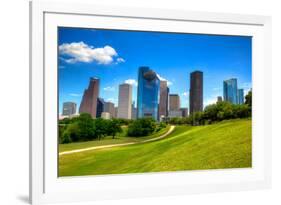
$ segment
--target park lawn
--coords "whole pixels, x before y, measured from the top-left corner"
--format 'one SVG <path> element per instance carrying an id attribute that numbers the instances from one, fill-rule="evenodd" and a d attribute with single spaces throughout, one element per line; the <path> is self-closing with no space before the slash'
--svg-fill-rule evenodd
<path id="1" fill-rule="evenodd" d="M 166 133 L 170 128 L 169 124 L 166 128 L 164 128 L 157 132 L 152 134 L 152 135 L 144 137 L 126 137 L 127 127 L 122 127 L 122 133 L 118 133 L 114 140 L 113 138 L 112 140 L 112 136 L 108 136 L 104 138 L 101 140 L 96 140 L 84 142 L 79 142 L 64 144 L 59 144 L 59 152 L 70 151 L 70 150 L 81 149 L 97 146 L 107 145 L 112 144 L 118 144 L 130 142 L 138 142 L 158 137 Z"/>
<path id="2" fill-rule="evenodd" d="M 94 150 L 59 156 L 59 176 L 72 176 L 91 175 L 116 174 L 153 172 L 168 171 L 191 170 L 216 169 L 231 168 L 246 168 L 252 166 L 252 128 L 250 119 L 240 119 L 236 120 L 230 120 L 210 125 L 202 126 L 177 126 L 173 132 L 168 137 L 158 141 L 120 147 L 109 148 L 98 150 Z"/>

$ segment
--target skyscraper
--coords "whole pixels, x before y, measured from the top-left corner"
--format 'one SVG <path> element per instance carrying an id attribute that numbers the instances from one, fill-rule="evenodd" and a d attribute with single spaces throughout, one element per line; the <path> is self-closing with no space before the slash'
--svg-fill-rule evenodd
<path id="1" fill-rule="evenodd" d="M 62 114 L 63 116 L 67 116 L 74 115 L 76 112 L 76 103 L 72 102 L 64 102 L 63 105 L 63 109 Z"/>
<path id="2" fill-rule="evenodd" d="M 169 88 L 167 86 L 167 81 L 160 81 L 160 94 L 159 111 L 159 117 L 164 116 L 165 118 L 168 114 L 168 107 L 169 101 L 168 103 L 169 97 Z"/>
<path id="3" fill-rule="evenodd" d="M 115 110 L 114 103 L 110 102 L 105 102 L 104 108 L 104 112 L 108 112 L 110 114 L 110 118 L 114 118 L 115 116 Z"/>
<path id="4" fill-rule="evenodd" d="M 120 84 L 119 87 L 118 105 L 118 110 L 117 117 L 120 118 L 127 119 L 131 119 L 131 115 L 132 109 L 131 111 L 132 97 L 132 85 L 124 83 L 125 84 Z"/>
<path id="5" fill-rule="evenodd" d="M 96 118 L 97 108 L 97 99 L 99 95 L 99 86 L 100 80 L 97 78 L 90 78 L 90 82 L 88 87 L 84 92 L 82 100 L 80 105 L 79 112 L 80 113 L 88 113 L 94 118 Z"/>
<path id="6" fill-rule="evenodd" d="M 159 109 L 160 87 L 160 81 L 155 72 L 148 67 L 141 67 L 139 68 L 138 79 L 138 85 L 137 106 L 137 117 L 140 118 L 146 117 L 150 117 L 158 121 Z"/>
<path id="7" fill-rule="evenodd" d="M 135 101 L 133 101 L 132 106 L 132 115 L 131 119 L 136 119 L 137 117 L 137 108 L 135 106 Z"/>
<path id="8" fill-rule="evenodd" d="M 189 100 L 190 106 L 189 104 L 190 114 L 191 114 L 195 112 L 203 111 L 203 72 L 199 71 L 195 71 L 191 73 L 190 74 L 190 96 Z"/>
<path id="9" fill-rule="evenodd" d="M 101 98 L 97 98 L 97 108 L 96 117 L 99 118 L 101 117 L 102 112 L 104 112 L 104 107 L 105 103 L 103 99 Z"/>
<path id="10" fill-rule="evenodd" d="M 225 80 L 223 83 L 223 89 L 224 101 L 227 101 L 233 104 L 238 104 L 238 94 L 237 83 L 237 79 L 235 78 L 231 78 L 233 79 Z"/>
<path id="11" fill-rule="evenodd" d="M 173 111 L 180 110 L 180 98 L 178 94 L 170 94 L 169 97 L 169 110 Z"/>
<path id="12" fill-rule="evenodd" d="M 244 90 L 242 89 L 238 89 L 238 104 L 244 104 Z"/>
<path id="13" fill-rule="evenodd" d="M 118 107 L 113 108 L 115 109 L 114 116 L 113 118 L 117 118 L 118 114 Z"/>

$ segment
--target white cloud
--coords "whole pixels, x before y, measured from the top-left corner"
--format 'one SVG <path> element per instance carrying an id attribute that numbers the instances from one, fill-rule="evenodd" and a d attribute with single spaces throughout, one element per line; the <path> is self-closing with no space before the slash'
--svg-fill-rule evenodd
<path id="1" fill-rule="evenodd" d="M 116 99 L 112 98 L 107 98 L 106 100 L 107 102 L 111 102 L 115 104 L 117 101 Z"/>
<path id="2" fill-rule="evenodd" d="M 75 97 L 80 97 L 82 95 L 78 93 L 71 93 L 68 95 Z"/>
<path id="3" fill-rule="evenodd" d="M 59 69 L 64 69 L 66 67 L 64 66 L 59 66 Z"/>
<path id="4" fill-rule="evenodd" d="M 204 107 L 209 106 L 207 105 L 215 104 L 217 102 L 217 98 L 215 97 L 211 98 L 209 98 L 205 100 L 204 101 Z"/>
<path id="5" fill-rule="evenodd" d="M 98 63 L 99 64 L 109 64 L 113 62 L 114 61 L 113 57 L 118 56 L 118 55 L 115 49 L 110 46 L 107 45 L 103 47 L 99 48 L 95 48 L 92 46 L 88 45 L 81 41 L 82 42 L 65 43 L 59 46 L 59 50 L 60 54 L 70 57 L 68 59 L 64 58 L 65 62 L 70 63 L 82 62 L 89 63 L 94 61 Z"/>
<path id="6" fill-rule="evenodd" d="M 117 64 L 118 63 L 124 63 L 125 61 L 123 58 L 119 57 L 116 59 Z"/>
<path id="7" fill-rule="evenodd" d="M 185 92 L 183 93 L 182 94 L 182 95 L 187 97 L 188 95 L 189 97 L 189 92 Z"/>
<path id="8" fill-rule="evenodd" d="M 222 89 L 222 87 L 215 87 L 211 89 L 214 91 L 221 91 Z"/>
<path id="9" fill-rule="evenodd" d="M 133 86 L 137 86 L 138 84 L 136 80 L 134 79 L 128 79 L 124 81 L 124 82 Z"/>
<path id="10" fill-rule="evenodd" d="M 103 89 L 103 90 L 108 91 L 114 91 L 115 89 L 115 87 L 108 86 L 104 88 Z"/>
<path id="11" fill-rule="evenodd" d="M 170 86 L 173 84 L 172 82 L 162 77 L 158 74 L 157 73 L 157 77 L 158 77 L 160 81 L 167 81 L 167 85 Z"/>

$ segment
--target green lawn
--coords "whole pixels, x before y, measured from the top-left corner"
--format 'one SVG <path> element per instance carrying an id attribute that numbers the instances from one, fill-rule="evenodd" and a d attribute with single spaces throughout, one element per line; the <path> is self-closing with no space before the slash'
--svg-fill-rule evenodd
<path id="1" fill-rule="evenodd" d="M 104 138 L 101 140 L 97 140 L 84 142 L 80 142 L 65 144 L 59 144 L 59 152 L 70 151 L 70 150 L 81 149 L 95 146 L 99 146 L 113 144 L 118 144 L 130 142 L 137 142 L 141 141 L 158 137 L 162 135 L 167 132 L 170 128 L 170 126 L 167 126 L 167 127 L 161 130 L 160 131 L 149 136 L 143 137 L 126 137 L 127 127 L 124 127 L 122 128 L 123 132 L 119 134 L 114 138 L 116 139 L 112 139 L 112 136 L 108 136 Z"/>
<path id="2" fill-rule="evenodd" d="M 95 150 L 59 156 L 59 176 L 73 176 L 86 175 L 109 174 L 135 173 L 167 171 L 188 170 L 210 169 L 251 167 L 252 161 L 252 137 L 251 120 L 247 119 L 241 120 L 230 120 L 211 125 L 191 127 L 192 126 L 177 126 L 173 132 L 166 138 L 158 141 L 141 144 Z"/>

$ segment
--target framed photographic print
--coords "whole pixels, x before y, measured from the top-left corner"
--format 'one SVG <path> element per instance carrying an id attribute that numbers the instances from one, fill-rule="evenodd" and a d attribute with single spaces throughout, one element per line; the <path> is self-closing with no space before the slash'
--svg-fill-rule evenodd
<path id="1" fill-rule="evenodd" d="M 30 3 L 30 110 L 30 199 L 32 204 L 140 197 L 256 189 L 270 187 L 271 181 L 271 18 L 262 16 L 179 11 L 155 9 L 124 8 L 68 3 L 53 3 L 40 1 Z"/>

